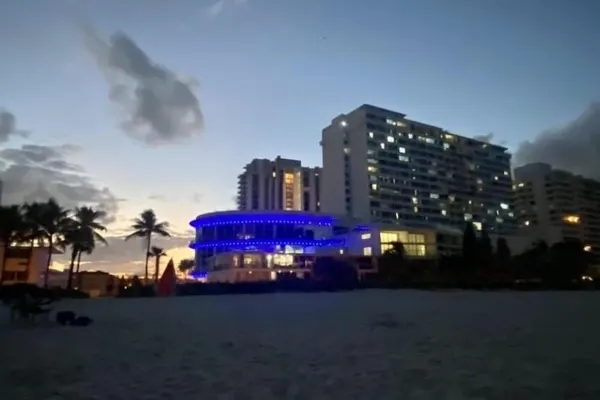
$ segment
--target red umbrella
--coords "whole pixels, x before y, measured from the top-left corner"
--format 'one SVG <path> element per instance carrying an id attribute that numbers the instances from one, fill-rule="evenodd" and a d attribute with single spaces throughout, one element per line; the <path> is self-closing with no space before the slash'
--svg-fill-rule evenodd
<path id="1" fill-rule="evenodd" d="M 162 297 L 166 297 L 175 295 L 176 285 L 176 274 L 173 259 L 170 260 L 160 279 L 158 283 L 157 292 L 157 296 Z"/>

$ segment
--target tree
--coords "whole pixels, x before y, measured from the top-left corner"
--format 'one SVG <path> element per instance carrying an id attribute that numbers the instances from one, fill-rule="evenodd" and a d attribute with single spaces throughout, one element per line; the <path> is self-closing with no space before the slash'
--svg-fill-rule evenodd
<path id="1" fill-rule="evenodd" d="M 490 267 L 493 262 L 493 249 L 490 236 L 484 226 L 481 233 L 481 236 L 478 242 L 478 260 L 481 266 L 485 268 Z"/>
<path id="2" fill-rule="evenodd" d="M 44 279 L 44 287 L 47 287 L 50 266 L 52 261 L 52 256 L 54 249 L 54 245 L 60 243 L 64 234 L 65 234 L 72 222 L 69 217 L 69 212 L 58 204 L 52 197 L 48 202 L 42 204 L 40 212 L 38 224 L 42 232 L 42 234 L 48 244 L 48 256 Z"/>
<path id="3" fill-rule="evenodd" d="M 179 261 L 178 268 L 180 272 L 186 273 L 190 270 L 194 269 L 196 265 L 195 260 L 193 259 L 183 259 Z"/>
<path id="4" fill-rule="evenodd" d="M 572 239 L 569 239 L 553 244 L 550 249 L 550 260 L 544 273 L 544 278 L 549 281 L 560 283 L 567 283 L 580 278 L 586 273 L 591 261 L 589 253 L 584 250 L 584 245 L 580 240 Z"/>
<path id="5" fill-rule="evenodd" d="M 30 246 L 30 250 L 28 262 L 28 266 L 30 266 L 33 258 L 33 250 L 36 244 L 43 245 L 45 235 L 43 230 L 39 223 L 43 210 L 43 203 L 35 202 L 31 203 L 25 203 L 22 207 L 23 216 L 27 231 L 24 238 L 24 242 L 29 242 Z"/>
<path id="6" fill-rule="evenodd" d="M 470 269 L 474 269 L 476 267 L 478 250 L 477 252 L 478 244 L 477 239 L 474 227 L 471 222 L 466 222 L 465 229 L 463 235 L 462 251 L 463 259 L 466 268 Z"/>
<path id="7" fill-rule="evenodd" d="M 16 205 L 9 206 L 0 206 L 0 240 L 4 248 L 3 250 L 2 269 L 0 269 L 0 283 L 4 282 L 5 278 L 5 270 L 10 248 L 15 241 L 19 241 L 23 238 L 26 227 L 20 207 Z"/>
<path id="8" fill-rule="evenodd" d="M 97 241 L 107 246 L 107 241 L 99 232 L 106 232 L 106 227 L 102 225 L 100 221 L 106 216 L 106 212 L 93 209 L 92 207 L 83 206 L 75 209 L 73 217 L 68 227 L 67 242 L 71 247 L 72 251 L 68 277 L 67 288 L 72 289 L 72 279 L 76 258 L 77 260 L 77 274 L 79 282 L 79 269 L 81 258 L 81 254 L 84 252 L 91 254 L 95 248 Z"/>
<path id="9" fill-rule="evenodd" d="M 150 253 L 149 251 L 149 256 L 155 258 L 155 267 L 154 280 L 155 284 L 158 282 L 159 274 L 160 259 L 164 256 L 168 255 L 164 252 L 164 249 L 156 246 L 151 246 Z"/>
<path id="10" fill-rule="evenodd" d="M 391 244 L 392 247 L 386 251 L 384 253 L 378 260 L 378 267 L 380 276 L 388 283 L 399 283 L 405 280 L 406 252 L 402 242 L 395 242 Z"/>
<path id="11" fill-rule="evenodd" d="M 125 238 L 126 241 L 132 238 L 141 238 L 145 240 L 146 247 L 145 272 L 145 282 L 147 285 L 148 279 L 148 264 L 150 256 L 151 243 L 152 235 L 155 234 L 165 237 L 170 237 L 168 230 L 169 225 L 168 222 L 158 222 L 154 210 L 149 209 L 142 212 L 138 218 L 136 218 L 131 226 L 133 232 Z"/>
<path id="12" fill-rule="evenodd" d="M 511 251 L 509 247 L 506 239 L 502 237 L 498 237 L 496 244 L 496 254 L 497 264 L 500 268 L 504 270 L 508 268 L 510 264 L 511 258 Z"/>

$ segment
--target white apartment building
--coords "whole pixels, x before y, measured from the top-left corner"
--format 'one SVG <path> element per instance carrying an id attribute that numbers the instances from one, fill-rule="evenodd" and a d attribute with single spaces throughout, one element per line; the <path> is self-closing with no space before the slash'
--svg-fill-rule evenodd
<path id="1" fill-rule="evenodd" d="M 282 158 L 278 156 L 275 160 L 261 159 L 255 159 L 245 166 L 243 173 L 238 176 L 238 186 L 237 205 L 239 210 L 290 210 L 320 212 L 320 173 L 321 169 L 317 167 L 313 168 L 303 167 L 300 161 Z"/>
<path id="2" fill-rule="evenodd" d="M 369 222 L 410 226 L 426 226 L 441 225 L 464 229 L 464 221 L 471 221 L 480 229 L 483 223 L 489 231 L 503 234 L 512 232 L 516 226 L 512 203 L 513 197 L 510 164 L 511 156 L 504 147 L 454 134 L 438 127 L 407 119 L 404 114 L 369 105 L 363 105 L 348 113 L 338 116 L 323 130 L 321 144 L 323 157 L 321 210 L 327 213 L 347 215 Z"/>
<path id="3" fill-rule="evenodd" d="M 522 231 L 532 230 L 536 236 L 545 240 L 550 244 L 556 241 L 572 238 L 581 240 L 584 244 L 585 248 L 596 256 L 600 256 L 600 182 L 560 170 L 553 169 L 549 164 L 541 163 L 533 163 L 514 169 L 515 189 L 515 206 L 517 210 L 517 221 Z M 556 238 L 556 230 L 560 237 Z M 554 237 L 547 237 L 550 233 Z"/>

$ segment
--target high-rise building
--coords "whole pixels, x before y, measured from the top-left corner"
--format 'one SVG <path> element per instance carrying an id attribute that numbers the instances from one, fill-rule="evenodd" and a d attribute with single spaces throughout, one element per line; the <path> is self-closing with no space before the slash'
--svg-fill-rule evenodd
<path id="1" fill-rule="evenodd" d="M 478 229 L 484 224 L 488 230 L 500 233 L 512 232 L 516 227 L 512 205 L 513 194 L 510 167 L 511 156 L 504 147 L 457 135 L 438 127 L 407 119 L 404 114 L 369 105 L 363 105 L 349 113 L 338 116 L 322 133 L 323 174 L 322 211 L 329 213 L 349 215 L 369 222 L 407 225 L 443 225 L 463 228 L 465 221 L 472 221 Z"/>
<path id="2" fill-rule="evenodd" d="M 243 173 L 238 176 L 238 190 L 237 205 L 239 210 L 285 210 L 320 211 L 320 167 L 313 168 L 303 167 L 300 161 L 282 158 L 278 156 L 275 160 L 261 159 L 255 159 L 245 166 Z"/>
<path id="3" fill-rule="evenodd" d="M 592 252 L 596 256 L 600 256 L 600 182 L 560 170 L 553 169 L 549 164 L 541 163 L 533 163 L 514 169 L 515 187 L 515 207 L 517 211 L 517 221 L 523 230 L 535 230 L 540 237 L 550 243 L 552 239 L 539 235 L 548 232 L 558 231 L 560 236 L 559 240 L 572 239 L 578 239 L 582 241 L 587 250 Z"/>

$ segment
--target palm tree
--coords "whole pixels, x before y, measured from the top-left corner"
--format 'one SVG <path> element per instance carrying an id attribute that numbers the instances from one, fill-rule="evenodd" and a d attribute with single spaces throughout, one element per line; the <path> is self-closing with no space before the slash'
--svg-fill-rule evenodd
<path id="1" fill-rule="evenodd" d="M 44 279 L 44 287 L 47 287 L 49 271 L 52 260 L 53 246 L 61 242 L 61 238 L 68 230 L 72 223 L 69 217 L 69 211 L 60 206 L 52 197 L 48 202 L 42 204 L 42 209 L 40 213 L 38 224 L 43 233 L 43 236 L 48 244 L 48 256 Z"/>
<path id="2" fill-rule="evenodd" d="M 152 234 L 156 234 L 165 237 L 170 237 L 168 230 L 169 225 L 168 222 L 158 222 L 155 213 L 152 209 L 147 209 L 141 213 L 139 217 L 135 219 L 133 224 L 131 225 L 132 233 L 125 238 L 126 241 L 134 237 L 143 238 L 146 242 L 145 277 L 145 282 L 147 285 L 148 279 L 148 265 L 150 254 Z"/>
<path id="3" fill-rule="evenodd" d="M 159 269 L 160 261 L 161 257 L 168 255 L 165 253 L 163 248 L 152 246 L 149 253 L 149 256 L 155 258 L 155 270 L 154 277 L 155 285 L 158 281 Z"/>
<path id="4" fill-rule="evenodd" d="M 28 267 L 31 265 L 34 252 L 33 250 L 36 245 L 43 245 L 45 235 L 44 234 L 43 230 L 39 224 L 43 209 L 43 204 L 38 202 L 34 202 L 32 203 L 25 203 L 22 207 L 23 218 L 27 228 L 26 237 L 24 237 L 24 242 L 29 242 L 30 246 L 30 250 L 28 262 Z"/>
<path id="5" fill-rule="evenodd" d="M 2 267 L 0 270 L 0 285 L 5 279 L 5 273 L 4 273 L 9 253 L 10 248 L 15 241 L 20 241 L 24 236 L 26 228 L 20 206 L 15 205 L 9 206 L 0 206 L 0 240 L 4 248 L 3 250 Z"/>
<path id="6" fill-rule="evenodd" d="M 77 275 L 79 278 L 79 267 L 81 259 L 81 254 L 84 252 L 91 254 L 95 248 L 96 242 L 100 242 L 107 246 L 107 241 L 98 231 L 106 231 L 106 227 L 97 221 L 104 218 L 106 213 L 102 211 L 94 210 L 93 208 L 84 206 L 76 208 L 72 219 L 65 234 L 65 240 L 66 244 L 71 246 L 72 251 L 67 284 L 67 288 L 71 290 L 72 284 L 72 278 L 75 265 L 75 261 L 77 258 Z"/>
<path id="7" fill-rule="evenodd" d="M 180 272 L 186 273 L 190 270 L 195 268 L 196 264 L 194 259 L 183 259 L 179 261 L 178 268 Z"/>

